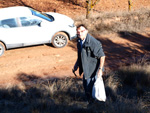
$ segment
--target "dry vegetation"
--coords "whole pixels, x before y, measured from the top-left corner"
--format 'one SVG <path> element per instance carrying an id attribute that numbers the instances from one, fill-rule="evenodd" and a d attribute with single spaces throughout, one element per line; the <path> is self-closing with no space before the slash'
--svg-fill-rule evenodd
<path id="1" fill-rule="evenodd" d="M 89 28 L 91 33 L 95 34 L 110 33 L 126 32 L 148 32 L 144 30 L 146 29 L 144 28 L 150 27 L 150 9 L 146 8 L 148 9 L 142 9 L 134 11 L 128 12 L 124 11 L 118 12 L 105 12 L 94 14 L 94 15 L 89 18 L 91 19 L 85 19 L 85 16 L 81 16 L 77 18 L 75 18 L 75 20 L 77 24 L 82 23 L 86 24 Z"/>
<path id="2" fill-rule="evenodd" d="M 148 113 L 150 109 L 150 73 L 149 68 L 150 70 L 150 65 L 148 61 L 138 62 L 133 63 L 129 66 L 122 67 L 118 70 L 114 72 L 115 71 L 110 71 L 105 73 L 105 85 L 107 97 L 106 103 L 96 102 L 92 105 L 88 106 L 84 93 L 82 85 L 82 80 L 79 78 L 75 78 L 53 79 L 45 80 L 38 78 L 35 76 L 21 75 L 25 77 L 23 78 L 29 79 L 29 77 L 31 81 L 27 81 L 17 86 L 11 86 L 4 88 L 0 88 L 0 109 L 1 113 L 58 113 L 78 113 L 76 112 L 85 113 Z"/>
<path id="3" fill-rule="evenodd" d="M 24 74 L 21 76 L 25 78 L 29 81 L 25 81 L 17 86 L 9 86 L 4 88 L 0 88 L 0 113 L 79 113 L 140 113 L 146 113 L 150 112 L 150 61 L 150 56 L 145 56 L 141 58 L 136 58 L 129 63 L 128 66 L 121 66 L 121 64 L 119 69 L 114 71 L 115 70 L 105 71 L 104 77 L 107 99 L 106 103 L 96 102 L 93 105 L 89 106 L 87 104 L 82 85 L 82 80 L 79 78 L 70 78 L 58 79 L 44 80 L 33 75 L 29 76 Z M 88 20 L 82 15 L 75 19 L 76 24 L 80 23 L 84 23 L 88 26 L 90 33 L 98 35 L 102 33 L 117 33 L 121 34 L 122 32 L 124 36 L 129 35 L 134 32 L 146 32 L 145 29 L 150 26 L 150 9 L 141 10 L 130 12 L 106 13 L 100 13 L 93 16 Z M 43 4 L 55 6 L 57 4 L 51 3 L 46 0 L 35 0 L 23 0 L 23 3 L 21 0 L 11 1 L 10 5 L 11 4 L 24 5 L 28 6 L 29 5 L 33 7 L 42 11 L 52 10 L 54 8 L 47 9 L 43 9 L 47 6 L 43 5 Z M 150 46 L 148 41 L 144 47 L 149 51 Z M 60 1 L 56 1 L 63 4 L 64 2 Z"/>

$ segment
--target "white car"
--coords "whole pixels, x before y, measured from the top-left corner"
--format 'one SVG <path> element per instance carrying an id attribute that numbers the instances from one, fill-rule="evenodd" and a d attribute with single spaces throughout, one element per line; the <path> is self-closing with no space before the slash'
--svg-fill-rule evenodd
<path id="1" fill-rule="evenodd" d="M 8 49 L 13 48 L 28 46 L 40 44 L 52 43 L 53 46 L 57 48 L 61 48 L 66 46 L 69 40 L 76 38 L 76 27 L 73 20 L 67 16 L 57 13 L 52 12 L 48 13 L 42 13 L 35 10 L 31 8 L 22 6 L 16 6 L 12 7 L 4 8 L 0 9 L 0 56 L 5 53 L 3 52 Z"/>

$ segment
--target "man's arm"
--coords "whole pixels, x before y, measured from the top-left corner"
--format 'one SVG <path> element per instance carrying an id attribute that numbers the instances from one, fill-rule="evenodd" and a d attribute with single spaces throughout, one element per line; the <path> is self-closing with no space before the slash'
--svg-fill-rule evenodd
<path id="1" fill-rule="evenodd" d="M 72 70 L 72 72 L 73 72 L 75 76 L 77 76 L 75 72 L 78 68 L 79 67 L 78 58 Z"/>
<path id="2" fill-rule="evenodd" d="M 78 58 L 73 68 L 74 73 L 78 68 L 79 66 L 79 63 Z"/>
<path id="3" fill-rule="evenodd" d="M 103 70 L 102 70 L 104 66 L 105 60 L 105 56 L 102 56 L 100 59 L 100 64 L 98 72 L 98 77 L 102 76 L 103 74 Z"/>

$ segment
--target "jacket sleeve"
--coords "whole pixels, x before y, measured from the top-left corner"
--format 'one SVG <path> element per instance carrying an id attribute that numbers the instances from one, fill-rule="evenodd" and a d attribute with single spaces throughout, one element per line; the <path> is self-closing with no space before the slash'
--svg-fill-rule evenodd
<path id="1" fill-rule="evenodd" d="M 92 43 L 91 42 L 92 45 L 91 46 L 92 52 L 93 50 L 93 55 L 98 58 L 103 57 L 101 56 L 105 56 L 102 46 L 101 42 L 96 39 L 93 39 Z"/>

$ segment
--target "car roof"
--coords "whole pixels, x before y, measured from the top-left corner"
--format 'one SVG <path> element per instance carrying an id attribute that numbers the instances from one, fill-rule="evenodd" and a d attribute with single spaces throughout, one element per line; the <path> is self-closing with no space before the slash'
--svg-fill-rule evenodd
<path id="1" fill-rule="evenodd" d="M 15 6 L 13 7 L 1 8 L 0 11 L 0 19 L 12 18 L 19 17 L 28 16 L 32 15 L 32 13 L 28 7 L 20 6 Z"/>

